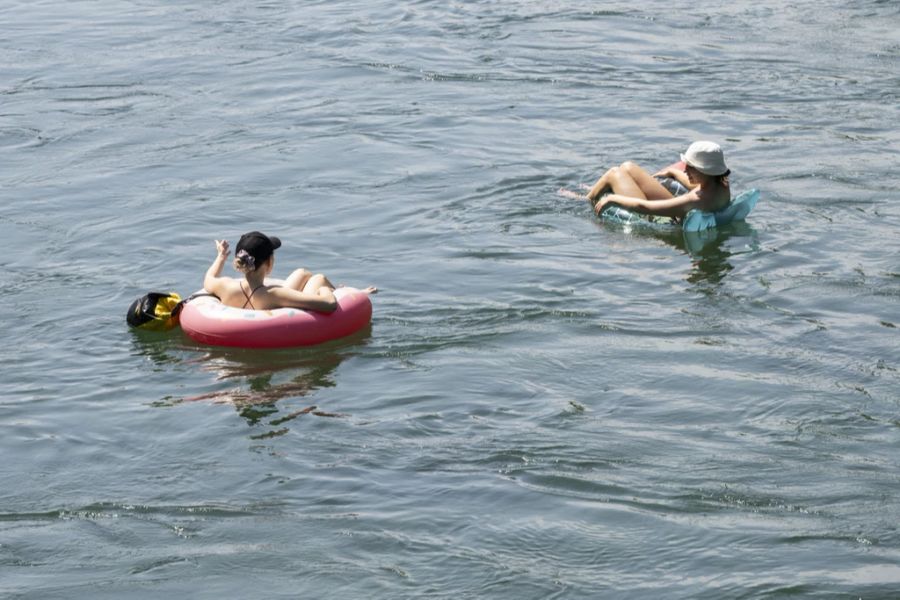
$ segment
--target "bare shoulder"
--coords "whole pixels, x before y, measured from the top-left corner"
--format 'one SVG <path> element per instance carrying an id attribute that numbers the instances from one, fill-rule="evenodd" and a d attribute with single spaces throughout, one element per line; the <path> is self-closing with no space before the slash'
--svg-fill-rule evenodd
<path id="1" fill-rule="evenodd" d="M 217 277 L 208 282 L 207 280 L 205 287 L 208 292 L 215 293 L 221 297 L 223 295 L 233 291 L 237 291 L 239 285 L 238 281 L 230 277 Z"/>
<path id="2" fill-rule="evenodd" d="M 714 189 L 706 191 L 699 189 L 695 192 L 697 199 L 697 208 L 707 212 L 714 212 L 723 208 L 729 204 L 730 200 L 730 192 L 728 188 L 724 187 L 718 187 Z"/>

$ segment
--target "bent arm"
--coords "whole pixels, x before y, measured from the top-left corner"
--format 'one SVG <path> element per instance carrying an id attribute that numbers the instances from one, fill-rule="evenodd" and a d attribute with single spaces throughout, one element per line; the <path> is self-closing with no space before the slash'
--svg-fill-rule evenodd
<path id="1" fill-rule="evenodd" d="M 693 184 L 688 177 L 685 171 L 677 169 L 672 169 L 669 176 L 677 181 L 687 189 L 693 189 L 697 187 L 696 184 Z"/>
<path id="2" fill-rule="evenodd" d="M 217 250 L 217 254 L 216 258 L 208 269 L 204 277 L 203 288 L 210 293 L 216 293 L 221 279 L 221 272 L 229 253 L 227 241 L 216 241 Z"/>
<path id="3" fill-rule="evenodd" d="M 697 207 L 698 201 L 695 193 L 691 192 L 671 199 L 661 200 L 648 200 L 615 194 L 611 194 L 605 197 L 595 206 L 595 211 L 598 215 L 608 203 L 614 203 L 631 210 L 646 214 L 668 217 L 683 217 L 692 209 Z"/>
<path id="4" fill-rule="evenodd" d="M 693 189 L 697 185 L 692 184 L 685 171 L 673 166 L 670 166 L 653 175 L 656 177 L 664 177 L 673 179 L 682 185 L 687 189 Z"/>
<path id="5" fill-rule="evenodd" d="M 327 289 L 320 289 L 317 294 L 301 292 L 287 287 L 271 287 L 268 292 L 275 298 L 281 306 L 309 310 L 326 313 L 330 313 L 336 310 L 338 306 L 337 300 L 331 290 Z"/>

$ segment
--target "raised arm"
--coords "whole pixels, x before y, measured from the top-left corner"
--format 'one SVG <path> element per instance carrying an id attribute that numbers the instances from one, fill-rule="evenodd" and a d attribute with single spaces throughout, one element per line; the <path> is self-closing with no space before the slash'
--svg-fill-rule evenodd
<path id="1" fill-rule="evenodd" d="M 216 293 L 221 279 L 221 272 L 225 261 L 229 255 L 229 243 L 225 240 L 216 240 L 217 256 L 207 271 L 204 278 L 203 286 L 205 290 L 211 293 Z"/>

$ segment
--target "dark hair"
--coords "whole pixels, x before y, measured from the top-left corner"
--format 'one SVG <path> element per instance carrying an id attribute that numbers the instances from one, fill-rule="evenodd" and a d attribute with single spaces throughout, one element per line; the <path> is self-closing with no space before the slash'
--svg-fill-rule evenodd
<path id="1" fill-rule="evenodd" d="M 729 168 L 725 173 L 721 174 L 722 175 L 715 176 L 715 178 L 719 184 L 728 187 L 729 183 L 728 178 L 731 172 Z"/>
<path id="2" fill-rule="evenodd" d="M 245 274 L 256 270 L 272 256 L 275 250 L 281 246 L 280 238 L 267 236 L 257 231 L 253 231 L 243 235 L 237 244 L 235 258 L 233 264 L 235 269 Z"/>

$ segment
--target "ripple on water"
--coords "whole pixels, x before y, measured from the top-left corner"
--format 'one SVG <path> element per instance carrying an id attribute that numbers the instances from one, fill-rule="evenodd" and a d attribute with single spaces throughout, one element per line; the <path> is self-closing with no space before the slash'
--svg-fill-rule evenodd
<path id="1" fill-rule="evenodd" d="M 4 51 L 0 232 L 7 243 L 0 259 L 2 468 L 0 472 L 0 595 L 32 597 L 286 596 L 327 594 L 338 597 L 644 598 L 891 597 L 897 586 L 897 325 L 897 135 L 896 2 L 738 2 L 723 6 L 654 3 L 596 10 L 571 2 L 251 3 L 226 0 L 214 3 L 19 3 L 2 42 Z M 134 297 L 152 289 L 194 292 L 212 259 L 213 238 L 235 239 L 247 227 L 275 233 L 283 239 L 275 271 L 302 265 L 348 284 L 378 284 L 373 327 L 362 336 L 321 348 L 259 353 L 201 347 L 178 332 L 150 337 L 127 330 L 121 314 Z M 735 189 L 760 188 L 763 198 L 746 223 L 701 238 L 630 231 L 598 223 L 585 203 L 561 199 L 556 191 L 592 183 L 605 168 L 630 158 L 650 168 L 670 163 L 691 139 L 716 138 L 727 148 Z"/>

